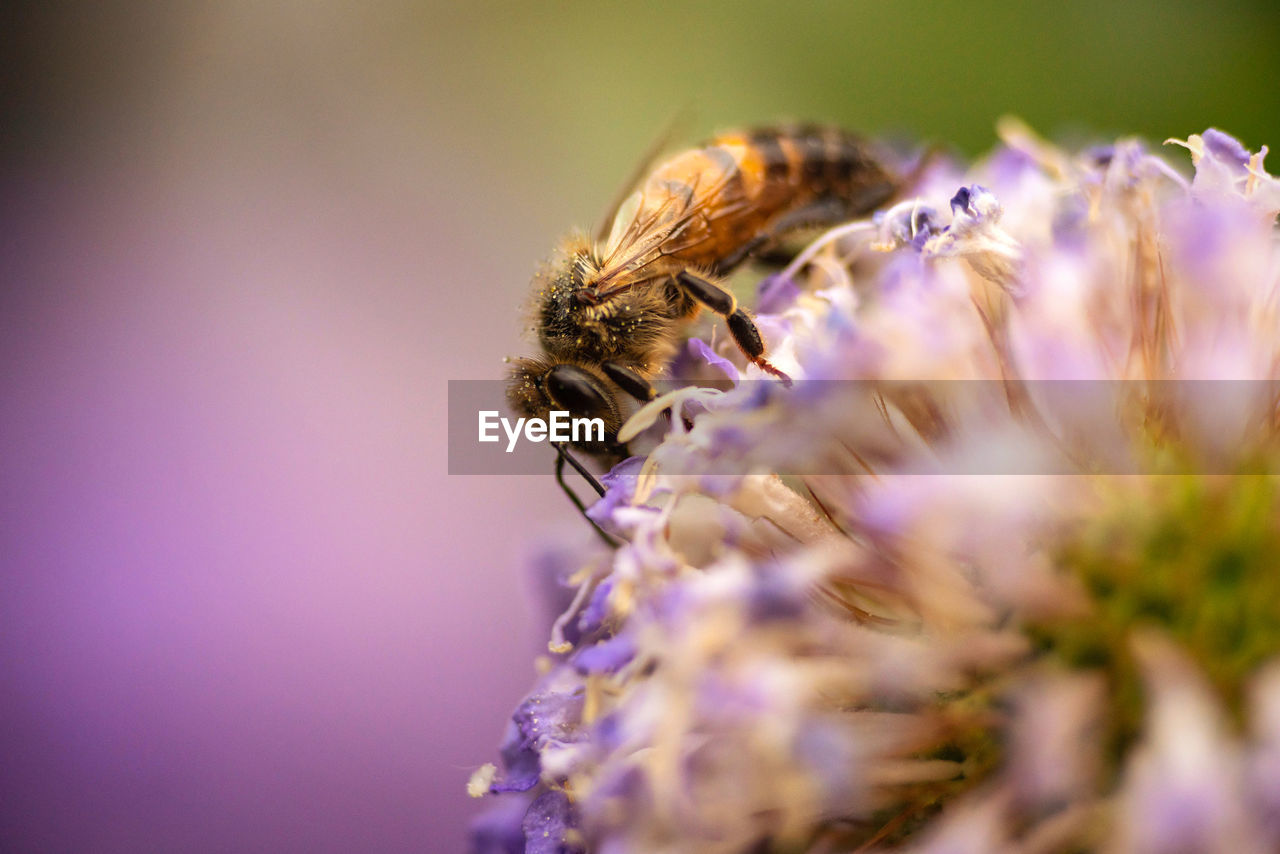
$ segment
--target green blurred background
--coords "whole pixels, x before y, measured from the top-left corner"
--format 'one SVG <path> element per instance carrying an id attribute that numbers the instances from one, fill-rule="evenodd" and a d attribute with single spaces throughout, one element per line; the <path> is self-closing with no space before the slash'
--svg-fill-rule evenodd
<path id="1" fill-rule="evenodd" d="M 443 106 L 458 110 L 448 121 L 462 139 L 484 137 L 503 154 L 538 166 L 537 173 L 561 177 L 568 193 L 583 185 L 608 194 L 640 149 L 681 109 L 690 140 L 722 128 L 781 117 L 828 119 L 854 128 L 894 132 L 949 143 L 973 155 L 992 145 L 994 119 L 1012 112 L 1050 136 L 1140 134 L 1159 141 L 1219 124 L 1254 146 L 1277 139 L 1280 86 L 1280 7 L 1275 4 L 1066 0 L 1052 3 L 929 2 L 659 3 L 523 5 L 421 19 L 422 29 L 445 33 L 434 69 L 446 86 Z"/>
<path id="2" fill-rule="evenodd" d="M 795 117 L 942 143 L 975 155 L 994 145 L 994 120 L 1010 112 L 1052 137 L 1183 136 L 1217 125 L 1252 146 L 1280 143 L 1280 13 L 1276 3 L 1104 2 L 1006 3 L 365 3 L 225 1 L 7 4 L 0 13 L 0 273 L 0 495 L 6 590 L 0 604 L 0 718 L 7 722 L 0 827 L 22 850 L 458 850 L 475 804 L 463 794 L 469 770 L 493 758 L 505 719 L 528 686 L 547 631 L 522 574 L 534 540 L 570 543 L 590 536 L 548 477 L 448 477 L 444 448 L 446 380 L 500 377 L 503 356 L 523 353 L 520 312 L 530 272 L 568 227 L 592 225 L 653 139 L 677 116 L 680 143 L 720 129 Z"/>
<path id="3" fill-rule="evenodd" d="M 1159 139 L 1218 122 L 1256 146 L 1276 130 L 1275 100 L 1280 63 L 1276 4 L 1076 0 L 1056 3 L 896 2 L 564 4 L 510 7 L 489 17 L 470 13 L 421 23 L 450 32 L 441 75 L 470 104 L 458 124 L 476 132 L 492 115 L 533 136 L 527 141 L 564 155 L 576 168 L 593 170 L 601 159 L 580 153 L 646 139 L 681 107 L 691 110 L 695 132 L 777 116 L 818 117 L 876 130 L 892 129 L 951 142 L 972 153 L 990 145 L 993 117 L 1012 111 L 1048 133 L 1069 129 L 1102 133 L 1140 133 Z M 613 173 L 596 176 L 607 185 Z"/>

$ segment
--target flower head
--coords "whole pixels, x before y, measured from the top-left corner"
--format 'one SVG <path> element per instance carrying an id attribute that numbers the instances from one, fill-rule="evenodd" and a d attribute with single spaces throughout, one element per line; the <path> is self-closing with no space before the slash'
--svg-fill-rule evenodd
<path id="1" fill-rule="evenodd" d="M 761 286 L 759 322 L 774 361 L 798 381 L 788 390 L 743 363 L 730 342 L 693 341 L 683 359 L 728 381 L 716 388 L 682 387 L 640 408 L 619 438 L 665 429 L 653 451 L 616 467 L 590 517 L 621 541 L 610 556 L 584 555 L 545 676 L 517 710 L 502 749 L 503 767 L 477 771 L 471 787 L 517 804 L 477 829 L 479 851 L 510 844 L 517 812 L 526 851 L 708 852 L 902 849 L 920 851 L 1266 851 L 1280 844 L 1280 573 L 1280 493 L 1268 474 L 1280 456 L 1280 254 L 1275 219 L 1280 193 L 1256 154 L 1217 130 L 1186 139 L 1196 172 L 1191 181 L 1139 142 L 1127 139 L 1071 155 L 1006 122 L 1003 147 L 964 174 L 949 162 L 923 171 L 912 195 L 870 220 L 836 228 Z"/>

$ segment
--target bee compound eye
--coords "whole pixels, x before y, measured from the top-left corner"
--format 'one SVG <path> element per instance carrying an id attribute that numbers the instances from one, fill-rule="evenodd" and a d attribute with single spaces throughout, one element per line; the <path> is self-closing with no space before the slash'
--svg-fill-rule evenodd
<path id="1" fill-rule="evenodd" d="M 613 407 L 597 379 L 586 371 L 571 365 L 557 365 L 548 372 L 544 380 L 545 388 L 552 402 L 577 416 L 609 418 L 613 412 Z"/>

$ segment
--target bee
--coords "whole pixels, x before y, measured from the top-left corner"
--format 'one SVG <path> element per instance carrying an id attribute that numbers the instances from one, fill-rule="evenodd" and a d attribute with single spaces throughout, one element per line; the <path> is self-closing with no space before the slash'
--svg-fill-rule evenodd
<path id="1" fill-rule="evenodd" d="M 776 246 L 779 238 L 799 228 L 827 225 L 869 214 L 896 194 L 902 181 L 876 160 L 863 140 L 836 128 L 805 126 L 768 128 L 719 136 L 702 146 L 673 156 L 653 169 L 623 201 L 593 241 L 580 233 L 568 237 L 533 279 L 536 327 L 541 356 L 515 360 L 509 374 L 508 403 L 519 416 L 546 418 L 550 410 L 566 410 L 576 417 L 602 418 L 606 440 L 574 445 L 607 465 L 622 459 L 627 450 L 615 439 L 625 417 L 623 395 L 645 402 L 656 395 L 651 383 L 673 359 L 681 334 L 704 307 L 724 318 L 734 342 L 750 362 L 786 383 L 790 379 L 767 360 L 764 342 L 750 314 L 740 306 L 722 278 L 757 253 Z M 565 459 L 565 448 L 559 447 L 558 477 Z M 586 470 L 569 458 L 581 474 Z"/>

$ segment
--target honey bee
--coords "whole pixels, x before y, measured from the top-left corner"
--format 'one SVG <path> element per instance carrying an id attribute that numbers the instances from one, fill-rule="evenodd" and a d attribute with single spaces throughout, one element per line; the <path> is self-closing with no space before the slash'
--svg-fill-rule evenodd
<path id="1" fill-rule="evenodd" d="M 725 318 L 731 336 L 748 360 L 785 382 L 790 380 L 766 358 L 764 342 L 753 320 L 722 282 L 722 277 L 796 228 L 831 224 L 870 213 L 894 195 L 902 182 L 875 159 L 862 139 L 835 128 L 806 126 L 769 128 L 718 136 L 703 146 L 679 154 L 655 167 L 617 208 L 607 227 L 594 241 L 579 233 L 569 237 L 533 280 L 536 326 L 542 356 L 515 360 L 509 375 L 508 403 L 519 416 L 546 418 L 550 410 L 566 410 L 576 417 L 602 418 L 606 440 L 575 445 L 607 465 L 624 457 L 626 449 L 615 440 L 626 414 L 619 401 L 622 393 L 643 402 L 656 396 L 651 382 L 672 360 L 681 334 L 704 307 Z M 566 457 L 561 447 L 557 476 Z"/>

